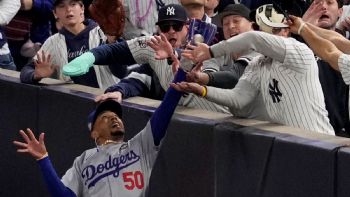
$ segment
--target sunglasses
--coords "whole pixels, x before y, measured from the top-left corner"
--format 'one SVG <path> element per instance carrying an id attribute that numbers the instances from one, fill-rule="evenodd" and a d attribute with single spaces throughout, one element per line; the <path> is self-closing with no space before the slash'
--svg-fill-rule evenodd
<path id="1" fill-rule="evenodd" d="M 180 22 L 176 22 L 174 23 L 168 23 L 158 24 L 159 28 L 160 28 L 161 32 L 165 33 L 169 32 L 170 28 L 171 27 L 172 27 L 174 31 L 178 32 L 182 31 L 184 25 L 185 24 Z"/>

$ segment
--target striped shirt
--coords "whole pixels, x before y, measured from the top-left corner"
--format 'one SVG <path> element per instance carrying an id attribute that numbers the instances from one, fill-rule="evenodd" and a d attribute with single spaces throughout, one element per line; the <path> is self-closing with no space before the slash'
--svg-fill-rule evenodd
<path id="1" fill-rule="evenodd" d="M 211 47 L 215 57 L 233 53 L 240 53 L 248 49 L 252 49 L 268 57 L 261 56 L 254 59 L 245 70 L 235 89 L 227 90 L 209 87 L 208 90 L 207 98 L 219 104 L 235 108 L 241 108 L 250 103 L 260 91 L 261 93 L 268 113 L 273 122 L 279 123 L 321 133 L 334 135 L 334 131 L 329 122 L 328 113 L 325 107 L 323 92 L 318 77 L 318 68 L 312 51 L 304 44 L 299 42 L 292 38 L 285 38 L 268 34 L 263 32 L 247 32 L 234 37 Z"/>
<path id="2" fill-rule="evenodd" d="M 18 11 L 21 5 L 20 1 L 18 0 L 0 0 L 0 26 L 2 26 L 7 25 L 16 14 Z M 4 29 L 1 27 L 0 28 L 0 55 L 5 55 L 10 53 L 10 51 L 7 42 L 6 37 L 4 33 Z"/>
<path id="3" fill-rule="evenodd" d="M 38 53 L 40 55 L 42 50 L 47 54 L 51 55 L 52 64 L 60 66 L 52 77 L 53 78 L 65 81 L 71 81 L 71 78 L 64 75 L 62 71 L 62 66 L 68 63 L 68 53 L 66 41 L 66 37 L 60 33 L 56 33 L 48 38 L 44 43 Z M 108 66 L 102 66 L 94 65 L 94 71 L 95 71 L 98 84 L 100 89 L 105 89 L 114 84 L 120 81 L 118 78 L 113 75 Z M 106 38 L 99 26 L 97 26 L 88 32 L 89 35 L 88 38 L 89 49 L 92 49 L 104 43 Z M 36 55 L 33 59 L 37 59 Z"/>
<path id="4" fill-rule="evenodd" d="M 256 57 L 262 55 L 253 51 L 248 51 L 235 60 L 233 59 L 232 55 L 226 55 L 210 59 L 203 62 L 203 72 L 230 71 L 237 80 L 242 76 L 247 65 Z M 251 104 L 244 107 L 242 109 L 230 108 L 230 112 L 235 116 L 239 117 L 246 118 L 261 120 L 270 120 L 269 116 L 267 113 L 261 94 L 258 94 L 255 99 L 251 103 Z M 236 84 L 230 84 L 230 87 L 225 87 L 225 89 L 235 87 Z M 240 64 L 236 62 L 244 62 L 244 64 Z M 222 87 L 213 85 L 216 87 L 224 88 Z M 222 77 L 224 76 L 219 76 Z"/>
<path id="5" fill-rule="evenodd" d="M 342 77 L 344 81 L 347 85 L 350 85 L 350 55 L 346 54 L 343 54 L 339 57 L 338 62 L 339 70 L 340 70 Z"/>
<path id="6" fill-rule="evenodd" d="M 155 60 L 155 54 L 154 50 L 147 45 L 147 41 L 152 37 L 146 36 L 126 41 L 128 46 L 135 60 L 138 64 L 146 64 L 148 63 L 158 76 L 161 85 L 164 90 L 167 90 L 174 77 L 171 69 L 171 65 L 167 64 L 167 60 Z M 205 110 L 225 113 L 229 113 L 228 108 L 218 105 L 203 98 L 197 96 L 193 94 L 188 94 L 181 99 L 179 103 L 181 105 L 188 107 L 203 109 Z"/>

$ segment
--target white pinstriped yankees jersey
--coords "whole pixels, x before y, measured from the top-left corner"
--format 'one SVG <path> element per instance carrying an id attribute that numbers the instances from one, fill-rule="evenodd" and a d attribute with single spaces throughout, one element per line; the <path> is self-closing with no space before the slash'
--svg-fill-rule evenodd
<path id="1" fill-rule="evenodd" d="M 171 69 L 171 65 L 167 64 L 167 60 L 155 60 L 155 54 L 154 50 L 147 45 L 147 42 L 151 37 L 146 36 L 126 41 L 135 60 L 139 64 L 146 64 L 148 63 L 158 76 L 161 85 L 164 90 L 168 89 L 174 77 Z M 212 102 L 210 102 L 203 98 L 197 96 L 193 94 L 190 94 L 180 100 L 179 104 L 188 107 L 197 108 L 206 110 L 220 112 L 225 113 L 229 113 L 228 108 L 223 106 L 218 105 Z"/>
<path id="2" fill-rule="evenodd" d="M 213 72 L 220 71 L 229 71 L 234 74 L 235 78 L 238 79 L 243 75 L 246 65 L 238 64 L 234 62 L 239 61 L 244 62 L 247 64 L 254 59 L 254 57 L 261 55 L 261 54 L 255 52 L 250 50 L 235 60 L 233 59 L 232 55 L 226 55 L 219 57 L 210 59 L 203 62 L 203 71 L 209 71 Z M 234 108 L 230 108 L 230 112 L 235 116 L 239 117 L 246 118 L 261 120 L 270 120 L 265 107 L 263 103 L 262 97 L 259 93 L 252 102 L 251 105 L 247 105 L 247 106 L 241 109 Z"/>
<path id="3" fill-rule="evenodd" d="M 350 56 L 347 54 L 343 54 L 339 57 L 338 62 L 338 66 L 341 73 L 342 77 L 344 81 L 347 85 L 350 85 Z M 350 105 L 350 99 L 349 101 L 349 107 Z M 350 113 L 350 107 L 349 109 L 349 115 Z"/>
<path id="4" fill-rule="evenodd" d="M 78 196 L 100 197 L 105 196 L 141 197 L 144 197 L 147 191 L 151 172 L 157 156 L 159 147 L 154 145 L 150 122 L 148 122 L 146 127 L 134 137 L 127 142 L 124 142 L 120 144 L 108 144 L 100 147 L 98 152 L 96 148 L 87 150 L 80 156 L 76 158 L 73 165 L 62 178 L 64 185 L 69 188 Z"/>
<path id="5" fill-rule="evenodd" d="M 62 66 L 68 63 L 68 55 L 66 41 L 64 35 L 60 33 L 56 33 L 48 38 L 44 43 L 38 53 L 39 55 L 43 50 L 47 54 L 51 55 L 52 64 L 59 66 L 55 74 L 57 74 L 51 77 L 54 78 L 65 81 L 71 81 L 70 77 L 63 75 L 62 70 Z M 119 82 L 120 80 L 112 74 L 108 66 L 100 66 L 94 65 L 94 68 L 99 86 L 100 89 L 105 89 L 112 85 Z M 89 31 L 89 49 L 92 49 L 100 45 L 105 43 L 106 37 L 99 26 L 98 26 Z M 37 59 L 36 55 L 33 59 Z"/>
<path id="6" fill-rule="evenodd" d="M 225 90 L 208 87 L 208 93 L 207 98 L 220 104 L 239 108 L 248 104 L 256 95 L 260 91 L 263 97 L 264 102 L 269 115 L 274 122 L 322 133 L 334 135 L 334 131 L 329 122 L 324 100 L 323 92 L 318 77 L 318 68 L 312 51 L 304 44 L 299 42 L 292 38 L 285 38 L 268 34 L 263 32 L 248 32 L 230 39 L 226 42 L 222 42 L 212 47 L 212 51 L 216 57 L 224 54 L 239 53 L 247 49 L 253 49 L 269 57 L 258 57 L 249 64 L 239 81 L 235 89 L 229 90 Z"/>
<path id="7" fill-rule="evenodd" d="M 338 66 L 341 73 L 342 77 L 344 81 L 347 85 L 350 85 L 350 55 L 346 54 L 343 54 L 339 57 L 338 62 Z"/>

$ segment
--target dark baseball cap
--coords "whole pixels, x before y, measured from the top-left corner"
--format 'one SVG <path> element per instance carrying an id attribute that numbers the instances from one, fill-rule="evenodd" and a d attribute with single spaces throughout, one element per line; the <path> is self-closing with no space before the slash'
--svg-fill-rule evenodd
<path id="1" fill-rule="evenodd" d="M 224 17 L 232 15 L 236 15 L 241 16 L 245 18 L 251 22 L 250 13 L 251 12 L 249 8 L 242 4 L 230 4 L 226 6 L 222 12 L 221 12 L 213 18 L 213 23 L 219 26 L 220 27 L 222 27 L 222 22 Z"/>
<path id="2" fill-rule="evenodd" d="M 187 13 L 184 7 L 180 5 L 176 4 L 171 4 L 164 6 L 159 10 L 158 15 L 158 22 L 155 24 L 157 25 L 166 21 L 173 21 L 186 22 L 188 18 L 187 15 Z"/>
<path id="3" fill-rule="evenodd" d="M 58 4 L 59 4 L 67 0 L 54 0 L 54 4 L 53 4 L 55 8 Z M 70 3 L 70 1 L 79 2 L 84 2 L 81 0 L 68 0 Z"/>
<path id="4" fill-rule="evenodd" d="M 88 119 L 88 125 L 91 131 L 92 129 L 94 124 L 98 116 L 102 113 L 106 111 L 110 111 L 115 113 L 120 118 L 122 118 L 122 107 L 120 103 L 112 99 L 109 99 L 97 105 L 97 107 L 89 114 Z"/>

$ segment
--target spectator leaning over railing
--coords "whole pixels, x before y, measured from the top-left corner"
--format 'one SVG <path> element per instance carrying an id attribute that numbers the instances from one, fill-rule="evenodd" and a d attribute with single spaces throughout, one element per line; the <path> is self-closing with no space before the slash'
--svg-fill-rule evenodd
<path id="1" fill-rule="evenodd" d="M 288 26 L 283 23 L 283 14 L 279 23 L 270 21 L 276 13 L 271 4 L 258 8 L 256 14 L 256 20 L 261 30 L 266 32 L 247 32 L 216 44 L 210 47 L 204 44 L 199 44 L 196 46 L 189 46 L 191 50 L 185 50 L 182 55 L 196 62 L 201 62 L 208 59 L 234 53 L 239 54 L 245 51 L 252 49 L 264 55 L 251 61 L 234 89 L 224 89 L 202 86 L 196 83 L 189 83 L 185 82 L 171 85 L 176 89 L 197 94 L 209 100 L 228 107 L 241 109 L 243 107 L 250 104 L 259 92 L 261 93 L 269 116 L 273 122 L 304 129 L 311 131 L 316 132 L 334 135 L 334 131 L 329 121 L 325 107 L 323 92 L 318 77 L 318 68 L 312 51 L 304 44 L 299 42 L 292 38 L 288 38 L 289 33 Z"/>

